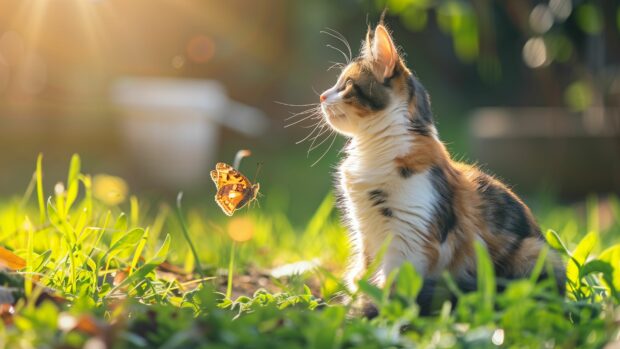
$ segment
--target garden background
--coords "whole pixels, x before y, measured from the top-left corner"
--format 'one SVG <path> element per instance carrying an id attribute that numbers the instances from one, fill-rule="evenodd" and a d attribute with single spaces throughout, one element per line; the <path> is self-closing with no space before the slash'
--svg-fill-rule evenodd
<path id="1" fill-rule="evenodd" d="M 331 346 L 361 345 L 368 334 L 378 346 L 424 343 L 436 345 L 495 345 L 506 336 L 506 343 L 535 346 L 546 340 L 573 348 L 617 341 L 617 294 L 612 285 L 620 281 L 620 273 L 613 268 L 619 257 L 620 205 L 616 196 L 620 191 L 620 6 L 613 1 L 361 0 L 328 1 L 94 0 L 21 0 L 0 2 L 0 243 L 26 262 L 11 265 L 1 284 L 15 288 L 10 308 L 3 308 L 5 345 L 79 346 L 96 337 L 106 346 L 211 344 L 244 345 L 252 341 L 324 346 L 309 339 L 325 330 Z M 343 139 L 312 132 L 312 122 L 289 125 L 291 116 L 318 100 L 318 93 L 332 85 L 348 51 L 341 34 L 356 55 L 368 26 L 376 24 L 387 7 L 385 21 L 410 66 L 429 91 L 440 135 L 455 159 L 474 163 L 508 183 L 530 205 L 554 247 L 571 254 L 574 287 L 567 299 L 545 306 L 539 297 L 550 290 L 529 284 L 503 297 L 476 292 L 460 311 L 431 320 L 412 320 L 414 305 L 391 302 L 369 286 L 364 292 L 381 299 L 385 316 L 373 322 L 345 320 L 343 308 L 337 306 L 313 312 L 274 313 L 269 304 L 321 309 L 341 288 L 339 280 L 349 248 L 330 193 Z M 262 186 L 257 204 L 226 218 L 214 202 L 215 189 L 208 173 L 219 160 L 231 163 L 239 148 L 253 151 L 239 169 Z M 165 329 L 148 327 L 140 319 L 124 324 L 119 319 L 144 310 L 130 299 L 153 305 L 152 310 L 161 317 L 189 304 L 193 312 Z M 60 325 L 64 315 L 77 319 L 88 313 L 96 320 L 93 331 Z M 199 340 L 187 327 L 203 334 L 209 326 L 223 326 L 242 334 Z M 63 299 L 41 310 L 38 292 Z M 295 335 L 279 332 L 309 322 L 317 325 Z M 534 315 L 543 317 L 530 328 L 515 324 Z M 127 298 L 127 306 L 115 313 L 112 300 Z M 516 308 L 525 297 L 533 306 L 519 313 Z M 415 331 L 398 335 L 398 329 L 407 322 Z M 237 310 L 254 314 L 231 321 Z M 484 308 L 471 319 L 464 309 Z M 401 271 L 406 280 L 415 280 L 414 271 Z M 229 270 L 236 274 L 227 295 Z M 418 291 L 404 287 L 398 291 L 410 296 Z M 433 331 L 453 339 L 442 343 Z M 180 339 L 171 335 L 175 330 L 186 334 Z M 291 319 L 281 327 L 275 319 Z M 176 201 L 182 190 L 182 208 Z"/>

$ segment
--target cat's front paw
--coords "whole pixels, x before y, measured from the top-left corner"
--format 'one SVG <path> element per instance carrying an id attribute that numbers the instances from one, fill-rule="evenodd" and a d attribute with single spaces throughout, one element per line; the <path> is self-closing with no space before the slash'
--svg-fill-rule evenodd
<path id="1" fill-rule="evenodd" d="M 369 319 L 373 319 L 379 315 L 379 309 L 372 301 L 369 297 L 365 296 L 360 296 L 353 300 L 350 304 L 350 308 L 348 314 L 349 317 L 354 318 L 364 317 Z"/>

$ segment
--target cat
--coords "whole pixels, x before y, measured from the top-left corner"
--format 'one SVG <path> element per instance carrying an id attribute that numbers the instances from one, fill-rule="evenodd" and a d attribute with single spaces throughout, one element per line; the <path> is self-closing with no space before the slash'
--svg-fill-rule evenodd
<path id="1" fill-rule="evenodd" d="M 425 285 L 434 285 L 445 270 L 464 289 L 475 289 L 476 269 L 475 241 L 482 243 L 488 250 L 497 276 L 508 280 L 528 276 L 546 242 L 530 210 L 516 194 L 498 180 L 473 166 L 454 161 L 439 138 L 432 115 L 429 95 L 421 83 L 406 66 L 386 26 L 381 21 L 374 30 L 369 27 L 360 55 L 345 66 L 335 84 L 320 95 L 320 105 L 323 117 L 331 128 L 349 139 L 345 149 L 346 156 L 337 170 L 337 186 L 341 199 L 341 210 L 349 229 L 353 255 L 344 280 L 351 291 L 356 290 L 356 283 L 375 259 L 387 239 L 391 239 L 380 264 L 371 281 L 382 288 L 390 272 L 404 263 L 411 263 L 425 280 Z M 561 293 L 564 286 L 564 267 L 558 255 L 551 250 L 547 258 L 553 266 L 555 279 Z"/>

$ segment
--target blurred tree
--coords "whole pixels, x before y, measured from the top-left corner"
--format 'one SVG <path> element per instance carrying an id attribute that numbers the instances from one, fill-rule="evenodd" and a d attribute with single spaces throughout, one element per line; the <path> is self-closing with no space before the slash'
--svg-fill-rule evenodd
<path id="1" fill-rule="evenodd" d="M 405 27 L 412 32 L 428 31 L 434 24 L 443 33 L 450 37 L 454 54 L 462 64 L 475 64 L 480 79 L 487 84 L 501 83 L 507 70 L 513 70 L 514 58 L 505 56 L 501 49 L 506 43 L 515 46 L 515 36 L 522 43 L 521 54 L 523 63 L 532 70 L 539 84 L 539 93 L 543 93 L 549 105 L 565 105 L 573 111 L 582 112 L 592 107 L 619 106 L 618 97 L 620 93 L 620 77 L 618 73 L 620 58 L 620 5 L 613 1 L 589 1 L 567 0 L 531 1 L 516 0 L 506 1 L 476 0 L 374 0 L 378 12 L 387 7 L 389 14 L 398 16 Z"/>

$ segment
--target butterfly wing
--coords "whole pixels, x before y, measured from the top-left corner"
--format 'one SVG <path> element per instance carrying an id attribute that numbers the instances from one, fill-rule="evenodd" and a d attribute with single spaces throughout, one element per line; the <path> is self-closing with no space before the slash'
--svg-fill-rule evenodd
<path id="1" fill-rule="evenodd" d="M 215 197 L 215 200 L 223 211 L 230 217 L 236 209 L 241 207 L 247 202 L 249 194 L 250 194 L 248 190 L 253 188 L 253 187 L 247 178 L 242 174 L 231 166 L 224 163 L 216 163 L 216 171 L 211 171 L 211 177 L 217 187 L 217 193 Z"/>
<path id="2" fill-rule="evenodd" d="M 216 163 L 216 169 L 211 171 L 210 174 L 211 178 L 216 185 L 218 189 L 223 185 L 231 181 L 231 173 L 238 172 L 231 166 L 227 164 L 223 163 Z"/>
<path id="3" fill-rule="evenodd" d="M 214 199 L 227 216 L 232 216 L 237 207 L 239 203 L 243 198 L 243 192 L 239 191 L 236 184 L 226 184 L 219 189 Z"/>
<path id="4" fill-rule="evenodd" d="M 250 187 L 246 188 L 243 197 L 239 202 L 236 207 L 237 209 L 241 208 L 249 202 L 255 199 L 258 193 L 259 188 L 259 184 L 258 183 Z"/>

